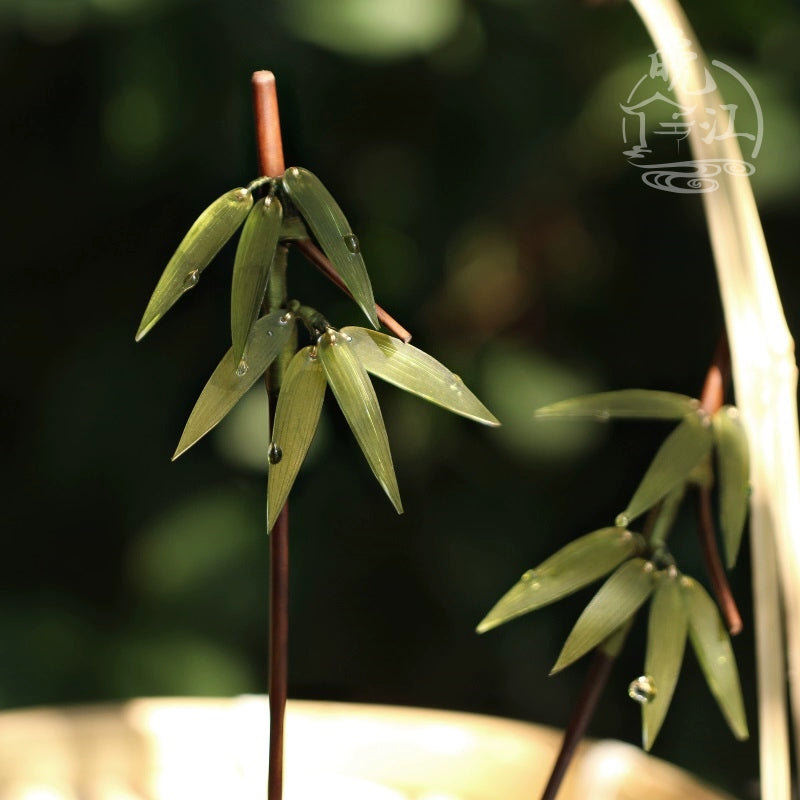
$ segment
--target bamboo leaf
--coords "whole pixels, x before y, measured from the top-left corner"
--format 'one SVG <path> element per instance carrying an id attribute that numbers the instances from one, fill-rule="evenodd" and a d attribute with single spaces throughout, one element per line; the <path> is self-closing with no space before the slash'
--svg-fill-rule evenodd
<path id="1" fill-rule="evenodd" d="M 729 637 L 715 604 L 706 591 L 693 579 L 684 576 L 680 582 L 689 617 L 689 634 L 695 652 L 709 687 L 736 738 L 745 739 L 749 736 L 736 663 Z"/>
<path id="2" fill-rule="evenodd" d="M 253 203 L 252 195 L 247 189 L 237 188 L 220 197 L 205 210 L 193 224 L 168 263 L 158 282 L 145 311 L 135 338 L 137 342 L 142 339 L 182 295 L 197 284 L 200 274 L 244 221 Z"/>
<path id="3" fill-rule="evenodd" d="M 271 265 L 281 228 L 282 206 L 276 197 L 267 196 L 255 204 L 246 219 L 237 249 L 234 263 L 231 296 L 231 327 L 234 357 L 237 363 L 245 356 L 245 345 L 263 301 Z"/>
<path id="4" fill-rule="evenodd" d="M 669 419 L 680 419 L 698 408 L 700 404 L 697 400 L 684 395 L 660 391 L 629 389 L 587 395 L 568 399 L 540 408 L 535 412 L 535 416 L 543 418 L 568 417 L 592 417 L 602 421 L 612 418 Z"/>
<path id="5" fill-rule="evenodd" d="M 267 504 L 268 530 L 271 530 L 287 498 L 316 431 L 326 387 L 326 379 L 321 363 L 311 347 L 305 347 L 294 355 L 288 366 L 282 382 L 276 408 L 269 454 L 269 465 Z"/>
<path id="6" fill-rule="evenodd" d="M 385 426 L 375 392 L 366 371 L 357 358 L 344 334 L 332 330 L 320 337 L 318 348 L 319 356 L 329 384 L 344 415 L 375 476 L 399 513 L 403 512 Z"/>
<path id="7" fill-rule="evenodd" d="M 632 558 L 617 569 L 594 596 L 577 621 L 565 643 L 551 674 L 558 672 L 598 645 L 629 619 L 648 598 L 654 587 L 653 565 L 641 558 Z"/>
<path id="8" fill-rule="evenodd" d="M 625 525 L 651 507 L 671 491 L 684 482 L 691 471 L 706 455 L 710 450 L 713 442 L 709 419 L 694 413 L 687 416 L 667 438 L 658 451 L 627 507 L 617 518 L 618 525 Z"/>
<path id="9" fill-rule="evenodd" d="M 674 575 L 667 571 L 658 574 L 656 587 L 650 608 L 647 647 L 645 662 L 645 674 L 651 678 L 655 692 L 651 700 L 642 704 L 643 748 L 650 750 L 662 725 L 670 704 L 678 678 L 683 658 L 688 627 L 688 617 L 679 578 L 673 568 Z"/>
<path id="10" fill-rule="evenodd" d="M 286 171 L 282 179 L 284 189 L 306 222 L 346 286 L 373 326 L 378 329 L 378 320 L 372 288 L 360 250 L 360 245 L 341 209 L 328 191 L 317 177 L 303 168 L 293 167 Z"/>
<path id="11" fill-rule="evenodd" d="M 467 387 L 460 378 L 435 359 L 417 348 L 400 340 L 382 333 L 358 327 L 346 327 L 341 332 L 351 337 L 351 346 L 362 366 L 370 373 L 398 387 L 455 413 L 484 424 L 496 426 L 499 422 Z"/>
<path id="12" fill-rule="evenodd" d="M 568 544 L 535 568 L 524 573 L 520 580 L 501 598 L 476 628 L 479 633 L 485 632 L 523 614 L 538 609 L 558 600 L 599 579 L 633 556 L 643 544 L 641 537 L 622 528 L 608 527 L 589 533 Z"/>
<path id="13" fill-rule="evenodd" d="M 239 400 L 265 372 L 268 367 L 289 341 L 294 324 L 293 318 L 280 310 L 264 316 L 255 323 L 246 347 L 248 360 L 245 365 L 235 359 L 232 348 L 228 350 L 206 384 L 189 417 L 172 460 L 181 455 L 220 422 Z"/>
<path id="14" fill-rule="evenodd" d="M 720 508 L 720 523 L 728 568 L 734 567 L 740 545 L 749 502 L 749 452 L 746 434 L 737 409 L 731 406 L 724 406 L 713 416 L 713 429 L 717 454 L 719 478 Z"/>

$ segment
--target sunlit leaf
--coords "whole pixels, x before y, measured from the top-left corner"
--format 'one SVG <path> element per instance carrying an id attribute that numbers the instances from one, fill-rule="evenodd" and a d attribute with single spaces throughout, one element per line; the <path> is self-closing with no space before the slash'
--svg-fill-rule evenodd
<path id="1" fill-rule="evenodd" d="M 695 652 L 710 689 L 735 736 L 739 739 L 745 739 L 749 736 L 737 667 L 729 637 L 715 604 L 706 591 L 693 579 L 684 576 L 680 582 L 689 617 L 689 634 Z"/>
<path id="2" fill-rule="evenodd" d="M 288 342 L 294 325 L 291 315 L 276 311 L 261 318 L 255 323 L 247 344 L 247 370 L 242 370 L 243 365 L 235 359 L 232 348 L 228 350 L 205 386 L 190 415 L 172 460 L 182 454 L 222 420 L 238 401 L 264 373 L 268 367 Z"/>
<path id="3" fill-rule="evenodd" d="M 400 340 L 382 333 L 358 327 L 346 327 L 341 332 L 351 337 L 351 346 L 363 367 L 370 373 L 398 387 L 463 416 L 488 425 L 499 425 L 499 422 L 467 387 L 459 377 L 433 358 L 417 348 Z"/>
<path id="4" fill-rule="evenodd" d="M 594 596 L 579 618 L 566 641 L 551 674 L 558 672 L 598 645 L 629 619 L 648 598 L 654 587 L 654 572 L 652 564 L 641 558 L 635 558 L 629 560 L 617 569 Z"/>
<path id="5" fill-rule="evenodd" d="M 643 544 L 641 537 L 622 528 L 610 527 L 594 531 L 569 543 L 534 569 L 526 571 L 520 580 L 502 597 L 477 627 L 477 632 L 482 633 L 521 615 L 554 602 L 601 578 L 636 553 Z"/>
<path id="6" fill-rule="evenodd" d="M 249 334 L 261 308 L 266 288 L 270 268 L 281 228 L 282 206 L 277 198 L 268 196 L 256 203 L 250 212 L 244 225 L 236 253 L 233 270 L 231 297 L 231 327 L 234 357 L 237 363 L 242 359 Z"/>
<path id="7" fill-rule="evenodd" d="M 220 197 L 205 210 L 191 227 L 167 265 L 158 282 L 145 311 L 135 338 L 140 341 L 182 295 L 197 284 L 200 274 L 244 221 L 253 203 L 253 197 L 247 189 L 237 188 Z"/>
<path id="8" fill-rule="evenodd" d="M 302 168 L 292 167 L 283 175 L 283 185 L 288 195 L 303 217 L 346 286 L 373 326 L 379 327 L 372 288 L 360 250 L 360 245 L 341 209 L 328 191 L 316 176 Z"/>
<path id="9" fill-rule="evenodd" d="M 563 417 L 590 417 L 603 421 L 613 418 L 621 418 L 680 419 L 700 407 L 697 400 L 684 395 L 660 391 L 630 389 L 587 395 L 568 399 L 540 408 L 535 412 L 535 416 L 544 418 Z"/>
<path id="10" fill-rule="evenodd" d="M 650 750 L 661 727 L 671 702 L 683 659 L 688 626 L 688 617 L 678 574 L 667 571 L 658 574 L 657 586 L 650 607 L 647 648 L 645 662 L 645 673 L 652 679 L 655 692 L 651 700 L 642 704 L 642 723 L 643 745 L 646 750 Z"/>
<path id="11" fill-rule="evenodd" d="M 724 405 L 713 417 L 713 429 L 717 454 L 720 501 L 720 523 L 728 568 L 735 564 L 740 544 L 749 502 L 749 450 L 745 431 L 736 408 Z"/>
<path id="12" fill-rule="evenodd" d="M 658 451 L 627 507 L 618 517 L 619 524 L 626 524 L 651 507 L 671 491 L 683 483 L 691 471 L 710 451 L 713 440 L 709 418 L 694 413 L 687 416 L 667 438 Z"/>
<path id="13" fill-rule="evenodd" d="M 316 431 L 326 387 L 326 377 L 319 359 L 310 347 L 305 347 L 296 354 L 289 364 L 282 381 L 276 408 L 270 447 L 267 504 L 268 530 L 271 530 L 287 498 Z"/>
<path id="14" fill-rule="evenodd" d="M 318 351 L 328 382 L 347 421 L 373 472 L 398 512 L 402 514 L 402 507 L 384 422 L 375 392 L 368 375 L 350 346 L 345 335 L 340 332 L 331 331 L 320 337 Z"/>

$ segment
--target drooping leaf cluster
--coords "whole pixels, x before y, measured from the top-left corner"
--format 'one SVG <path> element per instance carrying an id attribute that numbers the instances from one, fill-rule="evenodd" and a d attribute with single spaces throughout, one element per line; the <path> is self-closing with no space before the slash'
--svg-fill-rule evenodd
<path id="1" fill-rule="evenodd" d="M 196 220 L 167 265 L 146 308 L 135 339 L 143 338 L 185 292 L 197 285 L 201 273 L 240 226 L 244 225 L 234 261 L 231 295 L 231 345 L 206 384 L 189 417 L 173 458 L 177 458 L 215 427 L 282 354 L 289 354 L 288 367 L 281 381 L 267 454 L 268 468 L 267 515 L 269 531 L 286 501 L 316 431 L 327 385 L 331 389 L 375 477 L 400 514 L 402 505 L 383 418 L 370 374 L 456 413 L 487 425 L 500 424 L 456 374 L 414 346 L 380 332 L 357 327 L 334 329 L 320 313 L 294 299 L 274 309 L 265 304 L 275 259 L 286 255 L 280 249 L 313 235 L 351 295 L 375 329 L 379 323 L 373 292 L 357 239 L 338 204 L 315 175 L 302 168 L 292 167 L 280 178 L 260 178 L 215 200 Z M 303 323 L 312 343 L 295 352 L 297 323 Z"/>
<path id="2" fill-rule="evenodd" d="M 520 578 L 483 619 L 477 629 L 481 633 L 562 598 L 611 573 L 581 614 L 563 646 L 552 672 L 560 671 L 596 647 L 606 647 L 611 638 L 625 633 L 636 612 L 649 600 L 650 610 L 644 675 L 632 683 L 628 694 L 642 704 L 643 747 L 650 749 L 665 718 L 678 678 L 687 637 L 691 642 L 710 689 L 737 738 L 746 738 L 748 733 L 737 668 L 729 637 L 714 602 L 697 581 L 680 573 L 665 543 L 688 484 L 707 484 L 713 474 L 711 455 L 715 452 L 721 528 L 729 568 L 734 565 L 741 540 L 749 500 L 747 440 L 736 408 L 726 405 L 712 416 L 704 413 L 698 400 L 678 394 L 640 390 L 626 390 L 573 398 L 537 410 L 537 418 L 589 417 L 604 421 L 613 418 L 676 420 L 679 424 L 662 444 L 625 509 L 617 516 L 614 526 L 597 530 L 575 540 Z M 651 511 L 643 534 L 628 530 L 632 522 L 646 511 Z"/>

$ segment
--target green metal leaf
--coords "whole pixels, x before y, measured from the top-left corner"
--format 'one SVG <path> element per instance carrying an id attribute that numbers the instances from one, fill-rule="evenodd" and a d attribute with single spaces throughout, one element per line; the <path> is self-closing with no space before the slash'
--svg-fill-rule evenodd
<path id="1" fill-rule="evenodd" d="M 248 215 L 244 225 L 236 253 L 233 270 L 231 297 L 231 327 L 234 357 L 238 363 L 243 358 L 248 337 L 262 305 L 271 265 L 281 228 L 282 216 L 282 206 L 277 198 L 268 196 L 257 202 Z"/>
<path id="2" fill-rule="evenodd" d="M 588 395 L 564 400 L 541 408 L 535 412 L 535 416 L 543 418 L 566 417 L 592 417 L 602 421 L 612 418 L 671 419 L 680 419 L 700 407 L 697 400 L 684 395 L 660 391 L 630 389 Z"/>
<path id="3" fill-rule="evenodd" d="M 617 518 L 618 524 L 625 526 L 685 481 L 693 468 L 705 457 L 712 447 L 713 439 L 709 417 L 694 413 L 687 416 L 667 438 L 658 451 L 627 507 Z"/>
<path id="4" fill-rule="evenodd" d="M 563 647 L 551 674 L 556 673 L 581 657 L 587 652 L 597 646 L 631 617 L 648 598 L 654 587 L 654 571 L 652 563 L 640 558 L 633 558 L 622 565 L 607 580 L 585 608 L 572 630 Z"/>
<path id="5" fill-rule="evenodd" d="M 247 344 L 247 368 L 235 359 L 232 348 L 228 350 L 206 384 L 189 417 L 172 460 L 181 455 L 222 420 L 225 416 L 262 375 L 288 342 L 294 326 L 294 317 L 279 310 L 263 317 L 255 323 Z"/>
<path id="6" fill-rule="evenodd" d="M 709 687 L 736 738 L 745 739 L 749 736 L 737 667 L 729 637 L 715 604 L 706 591 L 693 579 L 684 576 L 680 582 L 689 617 L 689 634 L 695 652 Z"/>
<path id="7" fill-rule="evenodd" d="M 295 354 L 288 366 L 282 382 L 276 408 L 270 447 L 267 504 L 268 531 L 271 530 L 287 498 L 316 431 L 326 387 L 326 377 L 319 359 L 311 347 L 305 347 Z"/>
<path id="8" fill-rule="evenodd" d="M 713 430 L 717 453 L 720 502 L 720 523 L 728 567 L 732 568 L 736 561 L 744 527 L 749 501 L 749 450 L 746 434 L 737 409 L 731 406 L 724 406 L 713 416 Z"/>
<path id="9" fill-rule="evenodd" d="M 372 288 L 360 250 L 360 245 L 341 209 L 328 191 L 317 177 L 303 168 L 293 167 L 285 172 L 282 181 L 286 192 L 303 217 L 355 300 L 375 328 L 379 326 Z"/>
<path id="10" fill-rule="evenodd" d="M 618 527 L 608 527 L 589 533 L 568 544 L 535 568 L 524 573 L 520 580 L 501 598 L 477 627 L 477 632 L 483 633 L 525 613 L 538 609 L 558 600 L 601 578 L 636 553 L 644 543 L 639 535 Z"/>
<path id="11" fill-rule="evenodd" d="M 345 335 L 340 332 L 332 330 L 320 337 L 318 348 L 319 356 L 329 384 L 345 417 L 375 476 L 387 494 L 399 514 L 403 512 L 386 431 L 376 394 L 366 371 L 359 361 Z"/>
<path id="12" fill-rule="evenodd" d="M 652 680 L 654 691 L 652 699 L 642 704 L 642 724 L 643 746 L 646 751 L 650 750 L 661 727 L 669 707 L 679 675 L 684 653 L 688 626 L 688 616 L 677 571 L 673 568 L 657 574 L 657 585 L 650 607 L 647 648 L 645 662 L 645 672 Z"/>
<path id="13" fill-rule="evenodd" d="M 253 203 L 252 194 L 246 188 L 237 188 L 216 199 L 193 224 L 165 268 L 150 299 L 141 321 L 135 339 L 140 341 L 183 294 L 197 284 L 200 274 L 245 220 Z"/>
<path id="14" fill-rule="evenodd" d="M 346 327 L 341 332 L 351 337 L 351 346 L 362 366 L 370 373 L 398 387 L 455 413 L 484 424 L 496 426 L 499 422 L 467 387 L 460 378 L 435 359 L 417 348 L 391 336 L 359 327 Z"/>

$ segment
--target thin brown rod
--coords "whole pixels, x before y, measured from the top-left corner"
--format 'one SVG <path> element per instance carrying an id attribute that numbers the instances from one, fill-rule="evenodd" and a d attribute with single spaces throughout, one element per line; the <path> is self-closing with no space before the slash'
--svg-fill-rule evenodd
<path id="1" fill-rule="evenodd" d="M 324 254 L 314 243 L 307 239 L 302 239 L 292 243 L 311 263 L 342 291 L 352 298 L 352 295 L 331 263 Z M 398 338 L 407 343 L 411 340 L 412 334 L 399 323 L 387 312 L 380 306 L 376 304 L 376 310 L 378 319 L 383 326 Z"/>
<path id="2" fill-rule="evenodd" d="M 270 732 L 268 786 L 268 800 L 281 800 L 283 785 L 284 735 L 285 710 L 287 697 L 288 673 L 288 652 L 289 536 L 288 503 L 281 510 L 270 535 L 270 603 L 269 686 Z"/>
<path id="3" fill-rule="evenodd" d="M 256 128 L 256 140 L 260 171 L 262 176 L 275 177 L 282 176 L 285 170 L 275 78 L 271 71 L 261 70 L 253 73 L 252 80 L 253 103 Z"/>
<path id="4" fill-rule="evenodd" d="M 697 510 L 698 531 L 705 564 L 716 600 L 731 635 L 737 635 L 743 629 L 741 616 L 729 585 L 717 543 L 712 511 L 710 487 L 700 486 L 697 490 L 696 506 Z M 700 399 L 702 411 L 712 416 L 722 407 L 731 372 L 729 346 L 724 332 L 719 340 L 710 366 L 707 373 Z"/>
<path id="5" fill-rule="evenodd" d="M 596 709 L 597 704 L 607 684 L 615 659 L 598 648 L 594 654 L 592 662 L 584 681 L 580 696 L 565 731 L 560 750 L 546 786 L 540 800 L 555 800 L 561 786 L 564 777 L 579 744 L 584 735 Z"/>
<path id="6" fill-rule="evenodd" d="M 279 514 L 270 537 L 270 562 L 269 675 L 268 680 L 270 723 L 268 787 L 268 800 L 281 800 L 283 793 L 284 732 L 285 710 L 288 691 L 288 641 L 289 621 L 288 616 L 289 536 L 288 501 Z M 274 73 L 265 70 L 256 72 L 252 76 L 253 103 L 259 164 L 262 175 L 272 177 L 282 175 L 285 169 Z M 267 383 L 270 425 L 274 417 L 280 375 L 272 387 L 268 376 Z"/>
<path id="7" fill-rule="evenodd" d="M 700 399 L 702 409 L 709 414 L 715 414 L 723 404 L 725 393 L 730 381 L 731 369 L 729 348 L 726 334 L 723 332 L 720 337 L 710 366 L 707 373 Z"/>
<path id="8" fill-rule="evenodd" d="M 698 528 L 705 564 L 718 605 L 731 635 L 736 635 L 740 633 L 743 627 L 741 617 L 729 586 L 724 568 L 720 559 L 715 537 L 711 506 L 710 490 L 705 487 L 698 487 L 696 498 L 697 502 L 697 510 Z"/>

